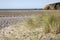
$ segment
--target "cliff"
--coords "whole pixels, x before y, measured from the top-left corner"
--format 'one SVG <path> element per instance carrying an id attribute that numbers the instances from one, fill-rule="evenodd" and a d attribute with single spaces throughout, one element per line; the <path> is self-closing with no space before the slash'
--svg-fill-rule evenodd
<path id="1" fill-rule="evenodd" d="M 47 10 L 60 10 L 60 2 L 56 3 L 54 3 L 46 5 L 44 9 Z"/>

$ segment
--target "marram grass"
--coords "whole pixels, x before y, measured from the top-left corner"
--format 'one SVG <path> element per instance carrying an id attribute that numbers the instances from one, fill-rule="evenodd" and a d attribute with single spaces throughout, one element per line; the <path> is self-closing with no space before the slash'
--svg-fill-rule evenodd
<path id="1" fill-rule="evenodd" d="M 41 16 L 42 15 L 38 16 L 34 16 L 33 18 L 27 20 L 26 23 L 28 26 L 29 28 L 30 26 L 33 30 L 33 28 L 41 27 L 42 28 L 44 33 L 56 33 L 54 34 L 60 33 L 60 15 L 59 15 L 55 13 L 56 14 L 50 14 L 46 13 L 44 14 Z"/>
<path id="2" fill-rule="evenodd" d="M 25 23 L 28 27 L 33 28 L 40 27 L 40 16 L 33 16 L 32 18 L 28 19 Z"/>
<path id="3" fill-rule="evenodd" d="M 60 33 L 60 15 L 57 14 L 48 14 L 48 13 L 46 13 L 42 15 L 35 15 L 35 16 L 33 16 L 32 18 L 29 19 L 27 19 L 28 20 L 21 23 L 19 22 L 17 24 L 15 24 L 8 27 L 8 28 L 5 28 L 3 29 L 4 31 L 1 32 L 4 32 L 4 35 L 2 34 L 2 36 L 0 35 L 0 40 L 42 40 L 42 37 L 45 40 L 44 38 L 46 37 L 46 40 L 48 37 L 50 39 L 53 38 L 54 35 L 54 39 L 56 38 L 58 40 L 60 39 L 58 34 Z M 48 33 L 53 33 L 53 35 L 51 34 L 51 36 L 50 37 Z M 41 32 L 40 28 L 42 28 L 43 31 Z M 30 30 L 30 29 L 33 29 L 33 30 Z M 47 36 L 45 36 L 47 34 Z M 57 34 L 57 36 L 55 34 Z M 29 28 L 31 28 L 29 29 Z M 37 30 L 36 29 L 37 29 Z M 1 33 L 0 33 L 1 34 Z M 56 37 L 55 37 L 56 36 Z"/>

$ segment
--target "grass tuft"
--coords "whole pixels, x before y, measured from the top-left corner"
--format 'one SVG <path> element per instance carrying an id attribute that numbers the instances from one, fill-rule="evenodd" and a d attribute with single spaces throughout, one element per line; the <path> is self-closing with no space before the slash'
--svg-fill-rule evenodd
<path id="1" fill-rule="evenodd" d="M 47 14 L 43 14 L 42 16 L 35 16 L 31 19 L 29 19 L 26 23 L 29 27 L 34 28 L 39 27 L 43 28 L 45 34 L 46 33 L 56 33 L 54 34 L 60 33 L 60 15 L 55 14 L 51 14 L 45 13 Z"/>

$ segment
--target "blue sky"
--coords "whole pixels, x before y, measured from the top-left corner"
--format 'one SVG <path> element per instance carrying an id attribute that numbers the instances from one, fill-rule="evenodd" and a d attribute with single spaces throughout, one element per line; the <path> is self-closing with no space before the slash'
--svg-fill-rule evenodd
<path id="1" fill-rule="evenodd" d="M 44 8 L 45 5 L 56 2 L 60 2 L 60 0 L 0 0 L 0 9 L 20 9 L 33 8 Z"/>

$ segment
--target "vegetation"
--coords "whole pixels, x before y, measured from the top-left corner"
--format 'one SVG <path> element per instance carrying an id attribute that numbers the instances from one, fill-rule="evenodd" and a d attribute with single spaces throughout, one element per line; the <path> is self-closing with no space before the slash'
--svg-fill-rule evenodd
<path id="1" fill-rule="evenodd" d="M 31 18 L 26 21 L 26 25 L 32 28 L 35 28 L 40 26 L 40 16 L 36 16 L 32 18 Z"/>
<path id="2" fill-rule="evenodd" d="M 1 33 L 0 38 L 2 40 L 43 40 L 44 39 L 45 40 L 46 37 L 46 40 L 48 39 L 52 40 L 53 39 L 54 40 L 56 38 L 58 40 L 60 39 L 60 33 L 59 35 L 60 31 L 60 15 L 56 13 L 50 13 L 52 14 L 48 13 L 44 13 L 46 14 L 36 15 L 32 15 L 31 17 L 33 18 L 26 18 L 28 19 L 26 21 L 20 22 L 19 23 L 20 19 L 23 20 L 27 19 L 25 18 L 26 19 L 22 18 L 24 19 L 18 18 L 17 17 L 18 21 L 17 19 L 18 22 L 16 23 L 7 27 L 1 29 L 0 32 L 1 32 L 0 35 Z M 9 21 L 12 22 L 10 20 L 14 18 L 11 18 Z M 15 19 L 12 21 L 15 22 L 17 21 L 14 21 Z M 8 24 L 10 22 L 6 23 Z M 41 30 L 42 27 L 42 32 Z M 54 35 L 54 39 L 53 37 Z M 32 29 L 34 30 L 31 30 Z"/>
<path id="3" fill-rule="evenodd" d="M 56 33 L 54 34 L 59 33 L 60 33 L 60 15 L 55 14 L 51 14 L 46 13 L 46 14 L 41 15 L 43 16 L 35 16 L 31 19 L 29 19 L 26 23 L 29 27 L 34 28 L 39 27 L 43 28 L 45 34 L 46 33 Z"/>

